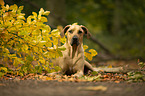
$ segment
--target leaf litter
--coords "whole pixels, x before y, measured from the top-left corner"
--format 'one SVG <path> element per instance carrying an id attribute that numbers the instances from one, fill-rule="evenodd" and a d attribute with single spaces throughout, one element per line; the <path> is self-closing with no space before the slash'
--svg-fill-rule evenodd
<path id="1" fill-rule="evenodd" d="M 79 90 L 83 90 L 94 91 L 106 91 L 107 89 L 107 87 L 101 85 L 99 86 L 90 86 L 84 87 L 80 87 L 76 88 Z"/>

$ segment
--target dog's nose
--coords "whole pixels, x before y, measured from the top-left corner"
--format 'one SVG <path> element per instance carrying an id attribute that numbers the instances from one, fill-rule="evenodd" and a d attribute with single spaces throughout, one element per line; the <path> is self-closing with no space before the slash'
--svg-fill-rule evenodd
<path id="1" fill-rule="evenodd" d="M 73 37 L 74 42 L 75 41 L 79 40 L 78 39 L 78 38 L 75 34 Z"/>
<path id="2" fill-rule="evenodd" d="M 71 42 L 71 46 L 73 46 L 75 43 L 78 47 L 79 43 L 79 39 L 77 35 L 74 35 L 72 38 Z"/>

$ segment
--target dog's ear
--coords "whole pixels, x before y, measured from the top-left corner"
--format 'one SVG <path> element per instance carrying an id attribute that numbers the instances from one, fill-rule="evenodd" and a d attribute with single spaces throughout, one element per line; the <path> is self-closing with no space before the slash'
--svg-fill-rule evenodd
<path id="1" fill-rule="evenodd" d="M 91 34 L 85 26 L 81 25 L 81 27 L 83 30 L 88 39 L 91 37 Z"/>
<path id="2" fill-rule="evenodd" d="M 62 38 L 63 38 L 65 34 L 70 27 L 72 25 L 69 25 L 65 26 L 65 27 L 60 34 Z"/>

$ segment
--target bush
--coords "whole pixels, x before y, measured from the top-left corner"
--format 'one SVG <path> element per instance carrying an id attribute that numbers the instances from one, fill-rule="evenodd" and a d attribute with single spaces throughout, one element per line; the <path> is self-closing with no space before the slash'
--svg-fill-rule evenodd
<path id="1" fill-rule="evenodd" d="M 51 31 L 51 29 L 49 25 L 43 23 L 48 21 L 47 20 L 46 16 L 48 16 L 50 12 L 48 11 L 44 11 L 42 7 L 40 10 L 38 15 L 36 12 L 32 12 L 32 15 L 28 16 L 28 18 L 24 18 L 25 14 L 21 12 L 23 8 L 23 6 L 18 7 L 16 4 L 10 6 L 9 5 L 3 6 L 1 6 L 0 13 L 0 42 L 1 40 L 0 47 L 0 54 L 2 65 L 1 63 L 0 72 L 0 76 L 1 76 L 7 73 L 11 73 L 23 76 L 24 75 L 28 73 L 42 73 L 43 69 L 44 70 L 48 72 L 51 72 L 59 70 L 59 67 L 53 65 L 50 61 L 52 58 L 56 58 L 62 55 L 61 51 L 66 49 L 61 46 L 58 46 L 60 41 L 63 43 L 65 42 L 65 38 L 60 38 L 59 31 L 56 29 Z M 92 49 L 91 50 L 93 51 L 89 51 L 93 54 L 91 56 L 90 53 L 85 53 L 86 57 L 90 57 L 89 58 L 90 61 L 94 55 L 95 57 L 96 53 L 97 52 Z M 13 67 L 8 67 L 11 62 Z M 84 48 L 87 49 L 87 46 Z M 60 40 L 59 42 L 57 41 Z"/>

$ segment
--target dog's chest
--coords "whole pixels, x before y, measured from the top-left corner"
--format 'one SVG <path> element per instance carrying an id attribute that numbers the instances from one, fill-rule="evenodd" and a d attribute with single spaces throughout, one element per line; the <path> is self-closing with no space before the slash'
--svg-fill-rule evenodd
<path id="1" fill-rule="evenodd" d="M 74 66 L 75 64 L 75 62 L 73 62 L 77 59 L 75 58 L 71 58 L 67 56 L 67 57 L 64 58 L 64 63 L 69 66 Z"/>
<path id="2" fill-rule="evenodd" d="M 68 74 L 72 74 L 76 72 L 77 71 L 76 68 L 77 64 L 76 60 L 78 59 L 74 58 L 73 59 L 69 57 L 65 58 L 64 59 L 64 63 L 65 67 L 64 65 L 65 73 Z"/>

